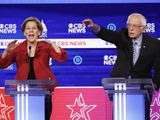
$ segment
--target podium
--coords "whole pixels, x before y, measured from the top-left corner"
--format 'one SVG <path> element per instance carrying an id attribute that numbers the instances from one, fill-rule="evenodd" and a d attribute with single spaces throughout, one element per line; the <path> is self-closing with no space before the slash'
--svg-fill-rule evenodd
<path id="1" fill-rule="evenodd" d="M 149 108 L 149 101 L 148 103 L 146 102 L 151 100 L 150 99 L 148 91 L 149 89 L 150 91 L 154 90 L 153 84 L 151 79 L 133 79 L 115 78 L 104 78 L 103 80 L 102 78 L 102 83 L 105 90 L 113 101 L 113 120 L 144 120 L 148 119 L 145 114 L 145 106 L 147 103 Z M 148 89 L 145 89 L 144 86 L 148 86 Z"/>
<path id="2" fill-rule="evenodd" d="M 45 95 L 50 94 L 50 90 L 49 92 L 45 87 L 46 86 L 55 86 L 52 84 L 54 84 L 52 80 L 6 80 L 5 83 L 6 87 L 5 90 L 5 94 L 7 94 L 14 97 L 15 103 L 15 120 L 45 120 Z"/>

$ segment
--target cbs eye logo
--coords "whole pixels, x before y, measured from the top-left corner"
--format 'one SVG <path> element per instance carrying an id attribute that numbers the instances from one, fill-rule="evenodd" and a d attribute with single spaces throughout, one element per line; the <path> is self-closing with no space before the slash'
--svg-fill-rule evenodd
<path id="1" fill-rule="evenodd" d="M 114 31 L 116 31 L 116 25 L 113 23 L 111 23 L 107 25 L 107 29 Z"/>
<path id="2" fill-rule="evenodd" d="M 81 56 L 75 56 L 73 59 L 73 63 L 77 65 L 80 65 L 81 64 L 83 60 Z"/>

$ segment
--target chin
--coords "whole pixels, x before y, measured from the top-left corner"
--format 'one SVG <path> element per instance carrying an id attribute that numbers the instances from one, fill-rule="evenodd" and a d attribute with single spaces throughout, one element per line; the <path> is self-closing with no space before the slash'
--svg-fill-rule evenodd
<path id="1" fill-rule="evenodd" d="M 33 43 L 37 40 L 28 40 L 28 42 Z"/>
<path id="2" fill-rule="evenodd" d="M 137 36 L 131 35 L 129 35 L 130 38 L 135 39 L 136 37 Z"/>

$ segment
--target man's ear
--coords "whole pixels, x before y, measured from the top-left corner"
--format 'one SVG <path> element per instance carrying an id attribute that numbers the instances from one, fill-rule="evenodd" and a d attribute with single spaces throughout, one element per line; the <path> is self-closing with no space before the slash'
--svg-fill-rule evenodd
<path id="1" fill-rule="evenodd" d="M 144 27 L 141 27 L 141 28 L 144 33 L 147 27 L 146 26 L 142 26 Z"/>

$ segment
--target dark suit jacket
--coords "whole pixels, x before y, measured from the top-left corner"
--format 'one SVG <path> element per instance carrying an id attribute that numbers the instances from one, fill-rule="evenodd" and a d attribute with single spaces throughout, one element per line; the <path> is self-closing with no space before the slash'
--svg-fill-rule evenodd
<path id="1" fill-rule="evenodd" d="M 61 62 L 65 61 L 67 59 L 67 55 L 65 51 L 62 49 L 61 48 L 61 53 L 57 53 L 49 43 L 43 42 L 37 42 L 33 64 L 33 66 L 35 74 L 37 80 L 50 80 L 48 79 L 54 80 L 55 84 L 56 87 L 57 83 L 57 82 L 54 75 L 53 74 L 49 66 L 49 59 L 50 57 L 55 60 Z M 0 68 L 5 68 L 12 64 L 12 63 L 16 62 L 17 67 L 17 71 L 16 80 L 27 80 L 28 75 L 29 71 L 29 66 L 27 48 L 27 41 L 25 41 L 21 43 L 13 50 L 4 58 L 2 60 L 1 54 L 0 57 Z"/>
<path id="2" fill-rule="evenodd" d="M 144 33 L 143 32 L 142 39 L 142 44 L 139 57 L 135 65 L 133 67 L 133 55 L 132 40 L 128 35 L 128 30 L 126 29 L 121 29 L 120 32 L 116 32 L 102 28 L 98 34 L 95 34 L 100 38 L 106 41 L 113 43 L 117 48 L 117 57 L 116 64 L 115 64 L 111 73 L 111 77 L 123 77 L 128 78 L 128 76 L 131 76 L 131 78 L 153 78 L 153 81 L 159 88 L 160 84 L 160 42 L 158 39 L 151 37 Z M 154 68 L 154 76 L 152 76 L 152 68 Z"/>

